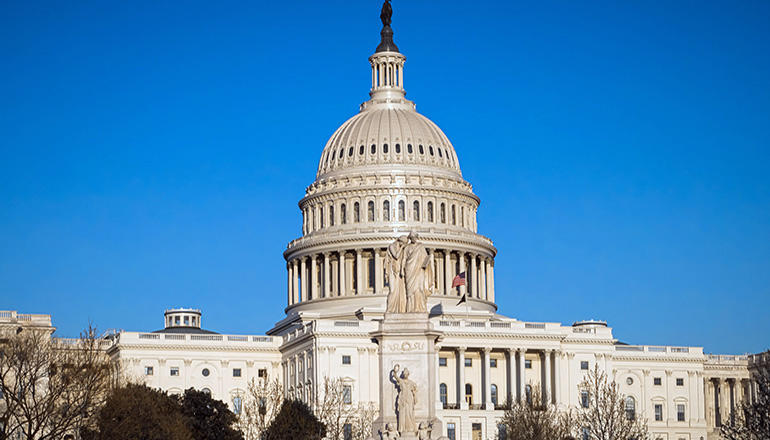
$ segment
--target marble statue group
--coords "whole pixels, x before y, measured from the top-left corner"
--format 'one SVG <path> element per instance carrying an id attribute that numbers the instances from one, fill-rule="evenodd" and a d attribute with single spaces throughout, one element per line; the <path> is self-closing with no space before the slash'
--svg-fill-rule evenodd
<path id="1" fill-rule="evenodd" d="M 433 283 L 434 277 L 433 261 L 425 246 L 417 241 L 418 236 L 414 231 L 407 236 L 401 236 L 388 247 L 386 258 L 386 271 L 390 290 L 387 300 L 387 313 L 427 313 L 427 296 L 433 293 L 434 287 Z"/>

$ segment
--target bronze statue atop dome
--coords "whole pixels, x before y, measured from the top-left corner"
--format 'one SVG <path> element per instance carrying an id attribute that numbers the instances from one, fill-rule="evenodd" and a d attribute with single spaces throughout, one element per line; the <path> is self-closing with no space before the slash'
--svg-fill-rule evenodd
<path id="1" fill-rule="evenodd" d="M 385 0 L 382 8 L 380 17 L 382 22 L 383 26 L 389 26 L 391 23 L 392 12 L 392 8 L 390 4 L 390 0 Z"/>

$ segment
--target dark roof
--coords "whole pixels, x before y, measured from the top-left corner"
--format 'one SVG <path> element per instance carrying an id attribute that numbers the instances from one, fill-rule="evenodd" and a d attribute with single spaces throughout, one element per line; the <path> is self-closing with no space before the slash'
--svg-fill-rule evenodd
<path id="1" fill-rule="evenodd" d="M 176 326 L 155 331 L 153 333 L 183 334 L 219 334 L 212 331 L 201 329 L 197 327 Z"/>

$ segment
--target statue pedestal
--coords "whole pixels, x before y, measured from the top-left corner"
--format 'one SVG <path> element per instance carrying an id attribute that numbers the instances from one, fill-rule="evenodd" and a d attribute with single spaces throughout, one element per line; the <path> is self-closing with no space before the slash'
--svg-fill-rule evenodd
<path id="1" fill-rule="evenodd" d="M 380 328 L 370 335 L 378 341 L 380 377 L 380 414 L 373 424 L 373 434 L 376 439 L 380 439 L 379 431 L 386 431 L 386 424 L 391 424 L 396 429 L 398 421 L 397 406 L 398 388 L 392 374 L 395 365 L 400 365 L 399 376 L 405 369 L 409 369 L 409 379 L 417 385 L 416 402 L 414 409 L 414 420 L 417 428 L 421 422 L 426 428 L 432 423 L 431 438 L 436 439 L 442 435 L 443 430 L 441 422 L 436 418 L 436 405 L 438 389 L 436 344 L 444 333 L 434 329 L 428 318 L 428 313 L 411 313 L 395 314 L 387 313 L 380 324 Z M 418 439 L 417 432 L 404 432 L 402 427 L 398 427 L 402 439 Z"/>

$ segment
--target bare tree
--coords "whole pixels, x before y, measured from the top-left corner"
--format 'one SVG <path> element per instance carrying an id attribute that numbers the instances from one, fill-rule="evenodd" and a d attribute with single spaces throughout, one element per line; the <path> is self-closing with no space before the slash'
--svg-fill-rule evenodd
<path id="1" fill-rule="evenodd" d="M 377 406 L 372 402 L 359 402 L 354 404 L 352 398 L 352 389 L 340 379 L 325 377 L 322 387 L 316 394 L 315 412 L 318 417 L 326 426 L 326 439 L 333 440 L 364 440 L 370 437 L 372 433 L 372 424 L 378 413 Z"/>
<path id="2" fill-rule="evenodd" d="M 736 414 L 735 419 L 722 425 L 720 434 L 726 440 L 763 440 L 770 439 L 770 365 L 759 365 L 756 374 L 752 377 L 756 391 L 751 401 L 747 400 L 743 402 Z M 770 351 L 766 351 L 765 356 L 770 356 Z"/>
<path id="3" fill-rule="evenodd" d="M 610 381 L 606 373 L 599 369 L 598 364 L 579 385 L 581 397 L 577 418 L 579 425 L 583 431 L 583 439 L 587 435 L 590 440 L 626 440 L 630 439 L 641 440 L 650 439 L 646 424 L 638 414 L 628 412 L 626 408 L 626 397 L 619 390 L 619 386 L 615 381 Z"/>
<path id="4" fill-rule="evenodd" d="M 541 400 L 528 398 L 521 402 L 507 402 L 505 412 L 500 424 L 500 439 L 507 440 L 560 440 L 572 437 L 578 430 L 574 412 L 570 410 L 566 411 L 558 411 L 555 406 L 543 404 Z M 540 385 L 532 385 L 531 390 L 531 395 L 538 396 L 542 395 Z"/>
<path id="5" fill-rule="evenodd" d="M 283 388 L 277 378 L 270 381 L 267 376 L 259 379 L 252 378 L 248 385 L 247 391 L 242 404 L 241 412 L 238 417 L 238 428 L 243 432 L 245 440 L 257 440 L 261 439 L 263 435 L 280 410 L 283 402 Z"/>
<path id="6" fill-rule="evenodd" d="M 92 422 L 94 414 L 103 403 L 113 377 L 113 369 L 94 327 L 89 326 L 77 340 L 52 338 L 49 329 L 22 328 L 0 335 L 0 390 L 3 398 L 0 404 L 0 440 L 15 435 L 31 440 L 58 439 L 79 432 L 82 427 Z"/>

